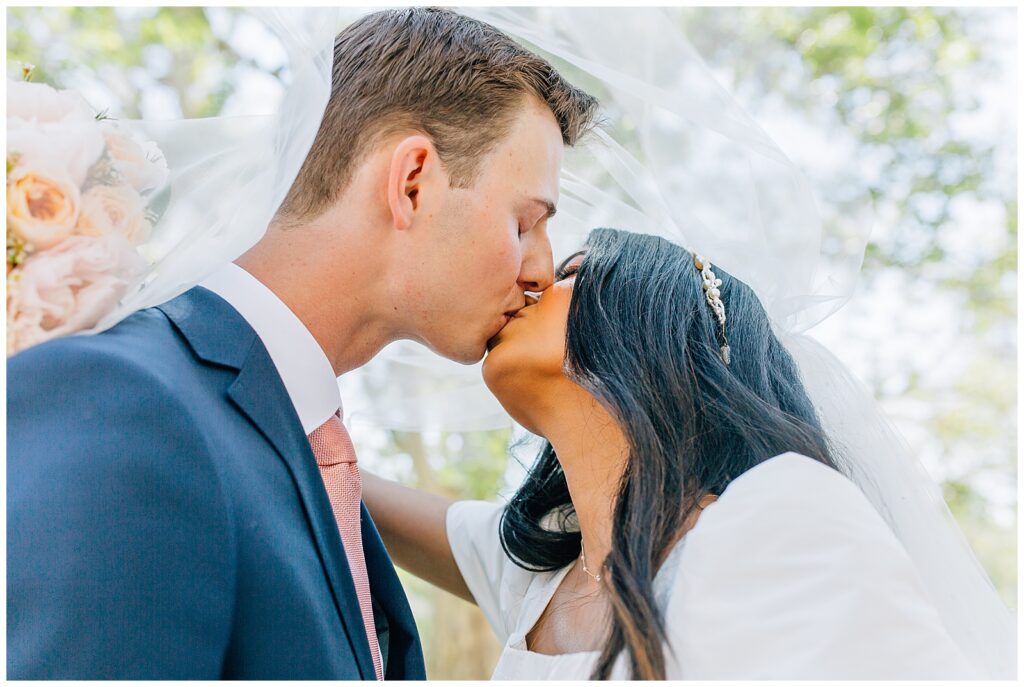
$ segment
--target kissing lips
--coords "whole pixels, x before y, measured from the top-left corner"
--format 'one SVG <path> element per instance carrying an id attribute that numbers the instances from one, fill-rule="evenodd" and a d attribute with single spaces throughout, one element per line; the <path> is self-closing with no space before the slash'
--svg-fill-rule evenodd
<path id="1" fill-rule="evenodd" d="M 513 310 L 514 311 L 509 311 L 502 315 L 502 321 L 501 326 L 497 332 L 486 342 L 486 350 L 489 351 L 498 343 L 501 334 L 509 323 L 515 318 L 517 311 Z"/>

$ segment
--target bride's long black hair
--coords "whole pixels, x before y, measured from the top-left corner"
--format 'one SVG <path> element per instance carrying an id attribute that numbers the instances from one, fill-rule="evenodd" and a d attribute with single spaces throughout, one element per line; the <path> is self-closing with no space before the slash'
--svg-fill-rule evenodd
<path id="1" fill-rule="evenodd" d="M 595 229 L 588 237 L 585 255 L 578 270 L 568 315 L 565 367 L 568 376 L 600 401 L 618 422 L 628 442 L 630 453 L 615 504 L 612 544 L 603 581 L 613 608 L 609 635 L 592 677 L 606 680 L 618 655 L 626 649 L 633 679 L 665 679 L 665 623 L 651 589 L 657 569 L 702 496 L 721 494 L 733 479 L 773 456 L 793 450 L 836 469 L 835 459 L 791 357 L 774 335 L 763 307 L 750 288 L 715 265 L 726 313 L 731 364 L 727 366 L 720 357 L 716 320 L 705 299 L 700 273 L 690 252 L 658 237 L 608 229 Z M 548 442 L 503 514 L 500 539 L 507 554 L 522 567 L 536 571 L 557 570 L 574 562 L 581 552 L 580 533 L 563 526 L 573 509 L 565 477 L 552 446 Z M 549 517 L 556 514 L 554 530 Z"/>

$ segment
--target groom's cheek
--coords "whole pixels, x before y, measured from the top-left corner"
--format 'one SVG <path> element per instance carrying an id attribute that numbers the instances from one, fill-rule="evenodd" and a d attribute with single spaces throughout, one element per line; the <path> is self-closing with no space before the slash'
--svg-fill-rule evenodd
<path id="1" fill-rule="evenodd" d="M 478 255 L 477 262 L 480 279 L 485 283 L 490 283 L 506 293 L 512 289 L 518 278 L 522 262 L 522 250 L 518 237 L 511 237 L 499 229 L 492 226 L 489 230 L 490 234 L 489 241 L 481 241 L 478 245 Z"/>

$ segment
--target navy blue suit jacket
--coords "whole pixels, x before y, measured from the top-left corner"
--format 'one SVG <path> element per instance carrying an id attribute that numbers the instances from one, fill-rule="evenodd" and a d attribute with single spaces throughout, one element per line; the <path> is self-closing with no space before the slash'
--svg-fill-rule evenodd
<path id="1" fill-rule="evenodd" d="M 68 337 L 34 347 L 8 360 L 7 553 L 8 678 L 374 679 L 374 669 L 342 541 L 309 443 L 272 360 L 255 332 L 233 308 L 210 291 L 198 287 L 161 306 L 139 312 L 101 335 Z M 421 647 L 408 602 L 380 538 L 364 506 L 362 534 L 386 679 L 424 679 Z"/>

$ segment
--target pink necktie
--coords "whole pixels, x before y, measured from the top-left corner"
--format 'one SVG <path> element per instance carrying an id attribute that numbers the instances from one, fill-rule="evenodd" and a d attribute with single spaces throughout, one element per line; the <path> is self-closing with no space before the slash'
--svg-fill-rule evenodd
<path id="1" fill-rule="evenodd" d="M 383 680 L 381 655 L 376 635 L 370 589 L 361 539 L 360 511 L 361 497 L 361 480 L 354 448 L 349 435 L 341 420 L 340 411 L 336 413 L 309 435 L 309 440 L 323 479 L 335 516 L 348 561 L 358 598 L 376 675 L 378 680 Z"/>

